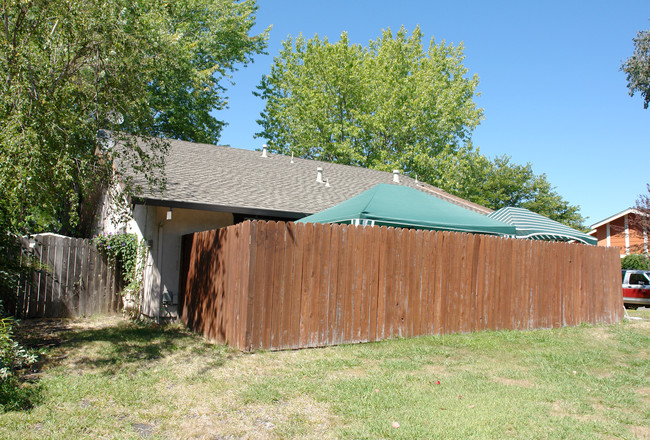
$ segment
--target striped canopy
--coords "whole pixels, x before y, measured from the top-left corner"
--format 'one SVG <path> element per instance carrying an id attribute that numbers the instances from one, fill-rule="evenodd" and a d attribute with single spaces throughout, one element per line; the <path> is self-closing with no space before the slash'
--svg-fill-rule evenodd
<path id="1" fill-rule="evenodd" d="M 509 207 L 505 207 L 491 213 L 488 217 L 513 225 L 516 229 L 516 237 L 551 241 L 578 241 L 586 244 L 597 245 L 597 239 L 577 230 L 552 220 L 546 217 L 523 208 Z"/>

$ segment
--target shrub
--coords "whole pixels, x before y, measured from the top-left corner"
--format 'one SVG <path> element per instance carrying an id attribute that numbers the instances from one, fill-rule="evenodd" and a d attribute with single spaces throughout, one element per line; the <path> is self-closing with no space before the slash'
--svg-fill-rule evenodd
<path id="1" fill-rule="evenodd" d="M 33 390 L 21 387 L 19 379 L 21 370 L 36 362 L 36 356 L 31 352 L 22 347 L 18 342 L 14 340 L 13 331 L 14 319 L 10 317 L 2 317 L 0 320 L 0 410 L 5 411 L 29 408 L 33 399 Z M 0 313 L 2 313 L 2 305 L 0 302 Z"/>
<path id="2" fill-rule="evenodd" d="M 650 270 L 650 258 L 645 254 L 632 254 L 624 257 L 621 261 L 621 269 L 640 270 Z"/>

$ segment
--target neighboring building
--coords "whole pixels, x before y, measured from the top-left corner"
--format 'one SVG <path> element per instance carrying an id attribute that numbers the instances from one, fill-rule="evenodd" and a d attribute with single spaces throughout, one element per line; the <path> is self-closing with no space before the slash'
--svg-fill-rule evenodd
<path id="1" fill-rule="evenodd" d="M 182 235 L 194 232 L 224 227 L 249 219 L 292 221 L 334 206 L 380 183 L 390 183 L 411 187 L 481 214 L 489 214 L 492 210 L 449 194 L 437 188 L 400 174 L 319 161 L 295 158 L 258 151 L 172 140 L 169 147 L 165 171 L 167 182 L 164 194 L 144 193 L 131 200 L 133 220 L 124 225 L 113 225 L 109 216 L 109 208 L 106 197 L 102 208 L 98 228 L 102 232 L 124 231 L 137 233 L 146 240 L 150 251 L 145 270 L 142 314 L 154 318 L 175 318 L 177 313 Z"/>
<path id="2" fill-rule="evenodd" d="M 599 246 L 610 246 L 619 248 L 621 257 L 631 254 L 640 253 L 648 253 L 648 231 L 643 229 L 638 220 L 642 213 L 632 208 L 626 210 L 605 219 L 593 225 L 589 234 L 597 239 Z"/>

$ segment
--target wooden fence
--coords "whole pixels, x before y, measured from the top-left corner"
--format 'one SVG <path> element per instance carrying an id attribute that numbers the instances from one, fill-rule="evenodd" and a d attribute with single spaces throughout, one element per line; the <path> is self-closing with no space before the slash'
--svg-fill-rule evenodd
<path id="1" fill-rule="evenodd" d="M 73 238 L 51 234 L 43 234 L 35 236 L 31 247 L 28 238 L 22 238 L 21 243 L 25 251 L 30 252 L 42 268 L 33 272 L 27 278 L 22 280 L 16 296 L 14 316 L 28 318 L 53 317 L 71 317 L 95 314 L 110 314 L 120 312 L 122 300 L 119 294 L 121 281 L 114 269 L 96 249 L 91 240 Z"/>
<path id="2" fill-rule="evenodd" d="M 620 259 L 616 249 L 574 244 L 508 239 L 483 235 L 373 227 L 247 221 L 230 227 L 184 236 L 181 281 L 181 319 L 190 327 L 208 337 L 244 350 L 267 349 L 289 349 L 421 335 L 478 331 L 488 329 L 533 329 L 592 323 L 612 323 L 622 319 L 623 309 L 620 276 Z"/>

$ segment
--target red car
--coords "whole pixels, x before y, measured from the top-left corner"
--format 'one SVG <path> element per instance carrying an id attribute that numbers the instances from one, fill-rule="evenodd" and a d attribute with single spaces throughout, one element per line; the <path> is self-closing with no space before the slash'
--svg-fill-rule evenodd
<path id="1" fill-rule="evenodd" d="M 650 271 L 640 270 L 622 270 L 622 279 L 623 301 L 626 307 L 635 309 L 641 306 L 650 306 Z"/>

